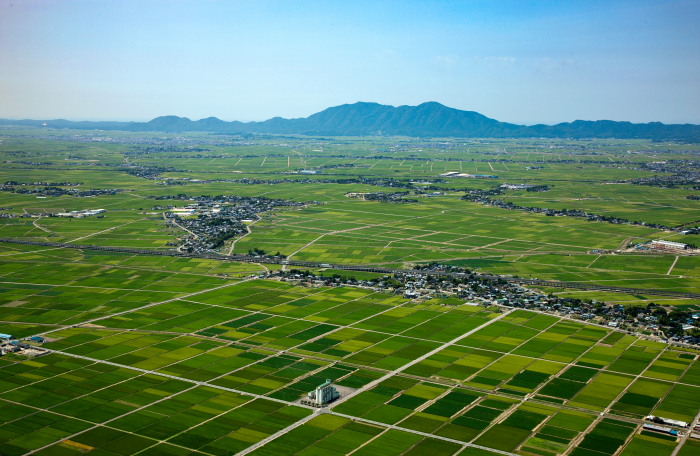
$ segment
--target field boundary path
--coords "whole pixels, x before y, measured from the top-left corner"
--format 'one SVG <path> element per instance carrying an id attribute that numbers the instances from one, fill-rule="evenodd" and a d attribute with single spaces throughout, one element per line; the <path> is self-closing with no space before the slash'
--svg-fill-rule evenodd
<path id="1" fill-rule="evenodd" d="M 669 268 L 666 274 L 667 275 L 671 275 L 671 273 L 673 269 L 677 263 L 680 257 L 678 256 L 676 256 L 675 259 Z"/>
<path id="2" fill-rule="evenodd" d="M 414 365 L 455 344 L 461 340 L 512 313 L 516 309 L 511 309 L 475 328 L 460 335 L 454 339 L 441 345 L 419 357 L 389 372 L 383 376 L 366 384 L 352 393 L 341 398 L 332 404 L 329 408 L 331 409 L 360 393 L 371 389 L 380 383 Z"/>
<path id="3" fill-rule="evenodd" d="M 234 255 L 233 254 L 236 243 L 252 233 L 250 227 L 256 223 L 261 219 L 259 218 L 250 223 L 246 223 L 245 226 L 247 233 L 233 240 L 228 251 L 228 256 Z"/>
<path id="4" fill-rule="evenodd" d="M 73 242 L 98 235 L 104 233 L 116 230 L 130 224 L 145 220 L 147 219 L 145 217 L 140 219 L 128 222 L 115 226 L 109 228 L 104 230 L 93 233 L 80 237 L 71 240 L 71 242 Z"/>
<path id="5" fill-rule="evenodd" d="M 682 449 L 694 428 L 700 420 L 700 413 L 698 413 L 689 426 L 687 431 L 679 441 L 673 452 L 672 452 L 670 456 L 677 456 L 681 449 Z"/>
<path id="6" fill-rule="evenodd" d="M 104 364 L 168 378 L 185 382 L 193 385 L 188 391 L 198 386 L 202 386 L 230 392 L 246 396 L 304 408 L 310 411 L 309 415 L 299 419 L 280 430 L 270 435 L 238 453 L 244 455 L 251 453 L 274 441 L 289 432 L 324 414 L 334 415 L 352 420 L 399 431 L 407 432 L 427 438 L 435 439 L 460 445 L 462 449 L 470 447 L 506 456 L 515 456 L 515 453 L 499 450 L 469 442 L 463 441 L 421 431 L 359 417 L 348 415 L 331 410 L 336 406 L 362 393 L 370 390 L 390 378 L 397 375 L 408 375 L 402 372 L 425 360 L 458 343 L 465 338 L 491 325 L 518 310 L 509 308 L 480 325 L 459 335 L 452 340 L 445 342 L 438 341 L 437 347 L 421 356 L 393 370 L 384 370 L 381 377 L 346 395 L 328 406 L 317 409 L 290 401 L 276 398 L 262 394 L 258 394 L 211 383 L 215 378 L 204 381 L 197 380 L 161 372 L 157 369 L 146 369 L 59 350 L 46 349 L 48 352 Z M 253 277 L 240 281 L 232 282 L 188 294 L 184 296 L 176 297 L 138 307 L 113 314 L 107 317 L 102 316 L 85 321 L 80 325 L 136 311 L 164 303 L 179 300 L 187 300 L 201 294 L 226 287 L 234 286 L 258 278 Z M 90 429 L 103 426 L 113 421 L 140 410 L 140 408 L 102 423 L 98 423 Z M 311 339 L 312 341 L 320 337 L 350 326 L 351 325 L 340 325 L 331 332 Z M 602 419 L 603 415 L 609 415 L 610 405 L 592 425 L 594 425 Z M 643 377 L 648 367 L 635 377 L 635 381 Z M 626 387 L 611 404 L 616 402 L 627 391 Z M 52 445 L 49 445 L 30 452 L 33 454 Z M 661 350 L 649 366 L 663 354 Z M 223 307 L 216 304 L 200 303 L 208 306 Z M 48 331 L 43 334 L 61 330 L 62 327 Z M 374 314 L 355 323 L 374 317 L 378 314 Z M 395 309 L 390 306 L 381 313 Z M 401 271 L 406 272 L 421 273 L 424 271 Z M 268 313 L 262 310 L 253 313 Z M 422 341 L 429 339 L 415 338 Z M 63 441 L 72 437 L 68 435 Z M 373 332 L 382 332 L 374 330 L 369 330 Z M 286 352 L 283 350 L 275 354 Z M 531 399 L 525 397 L 523 401 Z M 567 317 L 557 317 L 563 319 Z M 697 416 L 694 421 L 698 420 Z"/>
<path id="7" fill-rule="evenodd" d="M 380 273 L 385 274 L 401 274 L 434 275 L 450 277 L 465 277 L 464 273 L 452 273 L 439 271 L 396 269 L 365 265 L 359 265 L 331 264 L 314 262 L 255 257 L 243 255 L 229 255 L 184 253 L 171 250 L 153 250 L 119 247 L 33 241 L 13 238 L 0 238 L 0 243 L 7 243 L 87 250 L 94 250 L 143 255 L 152 255 L 182 257 L 211 259 L 222 261 L 232 261 L 261 264 L 278 264 L 316 268 L 326 268 Z M 682 292 L 664 289 L 638 288 L 548 280 L 519 278 L 489 274 L 478 274 L 479 277 L 497 280 L 501 279 L 513 283 L 519 283 L 525 285 L 544 286 L 548 287 L 606 291 L 642 295 L 653 295 L 700 299 L 700 293 L 690 292 Z M 90 236 L 100 233 L 95 233 Z"/>
<path id="8" fill-rule="evenodd" d="M 360 393 L 371 389 L 383 381 L 428 358 L 474 333 L 490 325 L 515 311 L 515 309 L 510 309 L 485 323 L 473 329 L 462 334 L 450 341 L 442 344 L 429 352 L 387 373 L 378 379 L 373 381 L 335 402 L 328 408 L 316 409 L 312 414 L 300 419 L 283 429 L 254 444 L 237 454 L 242 455 L 248 454 L 307 422 L 323 413 L 328 413 L 351 419 L 420 435 L 424 437 L 447 441 L 458 444 L 464 447 L 473 447 L 493 452 L 507 456 L 515 456 L 515 454 L 440 436 L 394 425 L 387 424 L 334 412 L 330 409 Z M 156 375 L 193 384 L 193 386 L 184 391 L 200 386 L 210 387 L 260 399 L 308 408 L 310 407 L 280 399 L 234 389 L 210 383 L 206 381 L 200 381 L 172 375 L 147 369 L 130 366 L 71 353 L 58 350 L 46 349 L 49 353 L 55 353 L 67 356 L 134 370 L 147 374 Z M 121 415 L 103 423 L 97 424 L 93 428 L 98 427 L 125 416 Z M 128 413 L 133 413 L 152 404 L 149 404 Z M 47 447 L 44 447 L 29 453 L 32 454 Z M 169 399 L 169 395 L 161 400 Z M 64 440 L 73 436 L 67 436 Z M 55 442 L 47 446 L 55 445 Z M 133 312 L 134 308 L 128 311 Z"/>
<path id="9" fill-rule="evenodd" d="M 50 234 L 50 235 L 54 235 L 56 233 L 54 233 L 48 229 L 39 225 L 38 223 L 41 219 L 42 218 L 40 215 L 40 217 L 32 222 L 33 226 L 34 226 L 39 229 Z"/>
<path id="10" fill-rule="evenodd" d="M 360 421 L 377 426 L 380 426 L 400 431 L 413 433 L 424 437 L 437 439 L 460 445 L 464 448 L 471 447 L 487 451 L 491 453 L 499 454 L 507 456 L 519 456 L 517 454 L 493 448 L 462 441 L 438 435 L 399 426 L 395 424 L 389 424 L 371 420 L 365 418 L 333 412 L 329 412 L 329 413 L 349 419 Z"/>
<path id="11" fill-rule="evenodd" d="M 271 435 L 241 451 L 237 453 L 236 452 L 237 456 L 241 456 L 246 455 L 252 452 L 283 435 L 302 425 L 323 413 L 321 410 L 316 410 L 311 414 L 295 422 L 283 429 Z"/>

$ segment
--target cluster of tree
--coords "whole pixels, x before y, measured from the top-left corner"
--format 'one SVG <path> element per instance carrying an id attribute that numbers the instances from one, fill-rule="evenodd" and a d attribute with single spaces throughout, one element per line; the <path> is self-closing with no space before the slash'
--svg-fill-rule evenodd
<path id="1" fill-rule="evenodd" d="M 151 180 L 156 180 L 162 178 L 162 173 L 167 172 L 184 172 L 184 171 L 169 167 L 148 166 L 136 167 L 132 165 L 123 165 L 128 167 L 127 171 L 126 169 L 127 174 Z"/>
<path id="2" fill-rule="evenodd" d="M 79 190 L 75 188 L 66 188 L 55 186 L 41 186 L 34 188 L 29 188 L 28 184 L 14 185 L 10 183 L 0 186 L 0 191 L 22 194 L 35 194 L 43 196 L 59 197 L 62 196 L 87 197 L 107 195 L 114 195 L 125 190 L 121 189 L 99 189 Z"/>
<path id="3" fill-rule="evenodd" d="M 286 258 L 286 256 L 282 254 L 278 251 L 273 255 L 268 253 L 263 249 L 258 248 L 248 249 L 248 255 L 251 256 L 263 256 L 279 258 Z"/>
<path id="4" fill-rule="evenodd" d="M 508 201 L 490 198 L 489 196 L 503 193 L 503 189 L 498 187 L 490 190 L 469 190 L 461 199 L 484 204 L 510 210 L 521 210 L 534 213 L 541 213 L 547 216 L 563 216 L 584 218 L 590 221 L 599 221 L 617 224 L 622 224 L 641 225 L 653 228 L 667 230 L 679 231 L 679 229 L 660 224 L 637 221 L 632 221 L 620 217 L 605 215 L 594 214 L 578 209 L 555 209 L 530 206 L 520 206 Z"/>
<path id="5" fill-rule="evenodd" d="M 12 181 L 6 181 L 4 185 L 7 186 L 40 186 L 57 187 L 55 186 L 65 187 L 78 186 L 83 184 L 79 182 L 70 182 L 66 181 L 62 182 L 43 182 L 39 181 L 35 182 L 27 183 L 10 180 Z"/>
<path id="6" fill-rule="evenodd" d="M 410 193 L 408 192 L 394 192 L 392 193 L 379 192 L 375 193 L 367 193 L 362 196 L 363 199 L 370 201 L 388 202 L 401 203 L 416 203 L 419 201 L 416 199 L 410 199 L 405 197 Z"/>

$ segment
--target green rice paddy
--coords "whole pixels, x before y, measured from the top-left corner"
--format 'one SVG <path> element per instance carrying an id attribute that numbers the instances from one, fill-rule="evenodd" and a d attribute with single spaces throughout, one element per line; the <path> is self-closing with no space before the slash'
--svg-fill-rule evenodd
<path id="1" fill-rule="evenodd" d="M 278 266 L 13 244 L 0 244 L 0 332 L 22 338 L 41 334 L 47 354 L 31 358 L 15 353 L 0 358 L 0 455 L 229 455 L 245 451 L 258 455 L 495 455 L 491 449 L 517 455 L 572 456 L 697 454 L 700 443 L 641 429 L 646 415 L 693 422 L 700 412 L 700 358 L 697 350 L 674 347 L 611 328 L 524 310 L 506 313 L 441 297 L 416 301 L 371 288 L 302 286 L 256 277 Z M 77 189 L 120 189 L 112 195 L 43 197 L 39 194 L 2 192 L 1 205 L 0 237 L 146 249 L 168 249 L 184 232 L 164 225 L 163 205 L 186 206 L 188 195 L 262 196 L 313 202 L 304 208 L 266 212 L 233 247 L 235 254 L 257 248 L 319 263 L 405 266 L 430 261 L 447 262 L 486 272 L 595 284 L 695 292 L 700 284 L 699 257 L 657 253 L 609 255 L 599 251 L 659 238 L 697 243 L 697 238 L 641 225 L 614 224 L 502 209 L 460 200 L 466 189 L 488 189 L 506 182 L 550 185 L 549 192 L 508 191 L 499 197 L 522 206 L 574 209 L 674 227 L 697 221 L 698 201 L 685 198 L 693 189 L 610 183 L 653 176 L 641 166 L 671 153 L 673 159 L 694 159 L 694 146 L 636 141 L 534 141 L 453 140 L 416 142 L 403 138 L 253 138 L 246 142 L 188 134 L 177 140 L 202 148 L 152 153 L 137 144 L 148 135 L 115 133 L 121 141 L 83 142 L 54 130 L 5 132 L 1 146 L 4 180 L 25 183 L 62 181 L 80 183 Z M 418 183 L 434 196 L 415 195 L 416 203 L 399 204 L 348 198 L 346 192 L 396 192 L 386 179 Z M 697 299 L 555 290 L 570 296 L 634 305 L 656 302 L 700 310 Z M 325 379 L 332 379 L 345 396 L 321 412 L 299 401 Z M 152 180 L 128 174 L 122 165 L 128 163 L 173 169 Z M 105 216 L 80 219 L 48 217 L 49 212 L 105 208 Z M 495 180 L 435 179 L 447 171 L 498 174 Z M 289 172 L 316 167 L 324 173 L 305 176 Z M 374 277 L 373 273 L 351 273 L 360 280 Z M 349 274 L 332 268 L 324 274 Z M 176 196 L 157 201 L 150 196 Z M 256 183 L 233 182 L 247 177 Z"/>

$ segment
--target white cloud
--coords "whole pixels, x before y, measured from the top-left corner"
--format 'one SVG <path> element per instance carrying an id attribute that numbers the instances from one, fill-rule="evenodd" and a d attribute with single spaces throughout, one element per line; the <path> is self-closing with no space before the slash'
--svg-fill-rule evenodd
<path id="1" fill-rule="evenodd" d="M 561 71 L 566 69 L 576 63 L 574 59 L 554 59 L 546 57 L 545 58 L 535 59 L 533 63 L 534 66 L 538 71 L 550 73 L 551 72 Z"/>
<path id="2" fill-rule="evenodd" d="M 509 56 L 478 56 L 473 59 L 478 64 L 486 65 L 491 68 L 508 68 L 517 65 L 533 69 L 539 72 L 544 72 L 549 73 L 558 71 L 562 71 L 572 66 L 577 62 L 573 59 L 557 59 L 549 57 L 533 58 L 520 58 Z"/>
<path id="3" fill-rule="evenodd" d="M 436 56 L 434 59 L 437 63 L 443 66 L 450 68 L 454 67 L 460 60 L 459 56 L 451 55 L 448 55 L 444 56 Z"/>
<path id="4" fill-rule="evenodd" d="M 492 68 L 499 68 L 508 67 L 517 64 L 521 64 L 522 60 L 515 57 L 507 56 L 492 56 L 480 57 L 478 56 L 474 58 L 477 63 L 484 64 Z"/>

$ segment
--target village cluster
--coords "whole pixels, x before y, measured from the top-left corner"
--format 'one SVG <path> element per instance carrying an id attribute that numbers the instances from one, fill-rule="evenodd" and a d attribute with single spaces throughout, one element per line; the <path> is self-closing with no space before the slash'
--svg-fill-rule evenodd
<path id="1" fill-rule="evenodd" d="M 152 196 L 151 198 L 161 201 L 173 199 L 180 201 L 192 201 L 183 208 L 179 208 L 172 205 L 154 207 L 154 210 L 165 210 L 164 215 L 168 224 L 179 228 L 189 233 L 181 238 L 175 243 L 179 250 L 194 253 L 200 253 L 218 249 L 222 247 L 225 241 L 239 235 L 247 233 L 246 224 L 251 223 L 260 218 L 258 214 L 278 208 L 289 207 L 303 207 L 311 203 L 307 203 L 261 197 L 243 197 L 230 195 L 208 196 L 189 196 L 181 194 L 174 196 Z"/>
<path id="2" fill-rule="evenodd" d="M 406 298 L 424 300 L 434 298 L 456 297 L 460 299 L 459 303 L 478 305 L 528 309 L 576 319 L 636 333 L 646 334 L 666 343 L 700 345 L 700 312 L 669 310 L 663 306 L 650 303 L 646 307 L 615 305 L 609 305 L 601 301 L 561 297 L 536 291 L 515 283 L 492 278 L 461 268 L 447 265 L 431 264 L 424 268 L 433 271 L 443 271 L 452 273 L 450 277 L 407 272 L 368 279 L 358 279 L 349 271 L 343 274 L 314 273 L 308 270 L 289 269 L 267 273 L 262 276 L 314 286 L 355 286 L 401 294 Z"/>

